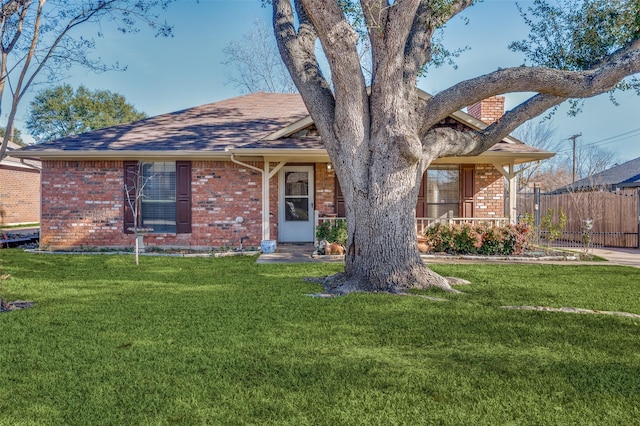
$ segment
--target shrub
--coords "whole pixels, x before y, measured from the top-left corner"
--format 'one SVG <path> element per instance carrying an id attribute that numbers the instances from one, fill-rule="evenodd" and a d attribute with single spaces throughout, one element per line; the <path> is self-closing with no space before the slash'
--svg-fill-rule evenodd
<path id="1" fill-rule="evenodd" d="M 338 219 L 334 221 L 326 221 L 321 223 L 316 229 L 316 238 L 318 241 L 325 240 L 331 243 L 337 243 L 342 245 L 346 245 L 348 233 L 347 232 L 347 225 L 345 220 L 341 219 Z"/>
<path id="2" fill-rule="evenodd" d="M 527 237 L 530 232 L 530 226 L 523 224 L 494 227 L 486 225 L 472 225 L 468 224 L 456 225 L 435 224 L 427 229 L 424 235 L 427 245 L 432 247 L 434 252 L 445 252 L 451 254 L 509 255 L 523 253 L 527 244 Z"/>

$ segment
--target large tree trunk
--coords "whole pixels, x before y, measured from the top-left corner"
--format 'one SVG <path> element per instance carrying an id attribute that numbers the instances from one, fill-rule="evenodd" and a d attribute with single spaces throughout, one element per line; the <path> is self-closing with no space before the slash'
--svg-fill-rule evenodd
<path id="1" fill-rule="evenodd" d="M 352 167 L 336 168 L 342 182 L 347 182 L 345 194 L 348 229 L 348 238 L 344 272 L 327 279 L 325 286 L 327 291 L 340 294 L 356 291 L 400 293 L 412 288 L 423 289 L 435 287 L 448 291 L 454 291 L 447 280 L 429 269 L 421 259 L 417 246 L 417 237 L 415 211 L 420 182 L 424 171 L 428 165 L 416 161 L 410 162 L 398 157 L 399 152 L 396 148 L 388 151 L 375 153 L 369 156 L 368 178 L 358 186 L 358 170 Z"/>

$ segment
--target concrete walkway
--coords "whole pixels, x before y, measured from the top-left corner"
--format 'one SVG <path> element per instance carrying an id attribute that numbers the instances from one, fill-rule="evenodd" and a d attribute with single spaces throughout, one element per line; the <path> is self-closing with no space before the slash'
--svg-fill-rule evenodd
<path id="1" fill-rule="evenodd" d="M 640 268 L 640 249 L 612 248 L 605 248 L 601 249 L 593 249 L 592 253 L 597 256 L 607 259 L 609 262 L 588 262 L 565 260 L 567 261 L 549 260 L 551 261 L 533 259 L 521 260 L 501 260 L 479 259 L 462 259 L 458 257 L 429 257 L 424 259 L 427 264 L 450 263 L 468 264 L 479 263 L 543 263 L 567 265 L 574 265 L 579 264 L 599 266 L 616 265 Z M 257 262 L 262 264 L 277 263 L 333 262 L 343 262 L 343 256 L 324 256 L 317 258 L 311 257 L 314 250 L 313 244 L 289 244 L 279 243 L 275 253 L 261 255 Z M 580 249 L 574 249 L 576 252 Z"/>
<path id="2" fill-rule="evenodd" d="M 339 262 L 343 261 L 343 256 L 331 256 L 319 258 L 311 257 L 315 249 L 313 243 L 300 244 L 282 243 L 278 243 L 274 253 L 266 254 L 261 254 L 256 262 L 261 264 L 276 263 L 295 263 L 318 262 L 324 262 L 328 261 Z"/>
<path id="3" fill-rule="evenodd" d="M 640 268 L 640 249 L 618 248 L 604 248 L 600 249 L 593 249 L 593 254 L 604 258 L 608 260 L 607 264 L 612 264 Z"/>

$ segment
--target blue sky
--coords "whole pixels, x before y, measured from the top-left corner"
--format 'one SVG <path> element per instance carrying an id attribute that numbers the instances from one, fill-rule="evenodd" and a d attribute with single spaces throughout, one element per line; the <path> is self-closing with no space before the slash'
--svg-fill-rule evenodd
<path id="1" fill-rule="evenodd" d="M 107 62 L 118 62 L 129 67 L 126 72 L 112 72 L 98 75 L 77 69 L 67 82 L 75 86 L 83 84 L 91 89 L 104 89 L 122 94 L 138 109 L 149 115 L 166 113 L 239 95 L 238 91 L 226 82 L 223 49 L 230 41 L 239 40 L 252 30 L 255 19 L 270 23 L 270 8 L 262 8 L 260 0 L 178 0 L 168 8 L 166 20 L 174 26 L 174 38 L 156 38 L 147 30 L 131 35 L 122 35 L 103 27 L 106 36 L 98 41 L 98 55 Z M 457 60 L 459 67 L 456 71 L 448 67 L 432 71 L 418 86 L 433 94 L 459 81 L 501 68 L 523 64 L 522 56 L 511 52 L 507 48 L 508 42 L 526 37 L 527 29 L 517 11 L 516 2 L 503 0 L 486 0 L 464 12 L 464 16 L 471 20 L 466 26 L 460 18 L 452 21 L 445 30 L 445 45 L 451 49 L 466 46 L 472 47 Z M 565 139 L 574 134 L 582 133 L 578 145 L 593 143 L 616 152 L 621 162 L 640 156 L 640 97 L 630 92 L 617 95 L 620 106 L 614 106 L 605 95 L 587 101 L 583 113 L 574 118 L 568 117 L 564 110 L 557 113 L 553 120 L 558 140 L 565 140 L 567 150 L 558 155 L 568 155 L 571 142 Z M 527 96 L 521 95 L 507 95 L 506 107 L 511 108 Z M 23 120 L 16 125 L 24 130 Z M 627 133 L 633 137 L 615 137 Z M 532 1 L 521 1 L 525 6 Z M 24 111 L 19 118 L 24 119 Z"/>

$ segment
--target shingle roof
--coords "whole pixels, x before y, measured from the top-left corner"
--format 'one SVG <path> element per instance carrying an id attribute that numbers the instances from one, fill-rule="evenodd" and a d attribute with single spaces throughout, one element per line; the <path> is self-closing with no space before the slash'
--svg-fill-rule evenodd
<path id="1" fill-rule="evenodd" d="M 583 179 L 577 181 L 567 187 L 576 190 L 588 188 L 598 188 L 600 187 L 610 189 L 640 186 L 640 157 L 634 159 Z"/>
<path id="2" fill-rule="evenodd" d="M 324 151 L 324 146 L 319 136 L 306 136 L 302 137 L 284 134 L 276 139 L 270 137 L 288 126 L 296 128 L 312 123 L 300 94 L 279 94 L 259 92 L 157 116 L 131 123 L 119 125 L 29 146 L 20 150 L 20 157 L 51 158 L 54 154 L 56 158 L 85 156 L 104 158 L 111 156 L 130 156 L 137 152 L 147 155 L 181 155 L 209 154 L 213 156 L 222 155 L 231 148 L 240 149 L 246 156 L 251 150 L 276 152 L 295 149 L 301 153 L 307 150 Z M 512 138 L 507 138 L 487 151 L 486 155 L 498 155 L 505 154 L 510 157 L 519 154 L 525 162 L 549 157 L 554 154 L 534 148 Z M 454 116 L 472 128 L 481 128 L 487 125 L 459 110 Z"/>
<path id="3" fill-rule="evenodd" d="M 29 146 L 22 150 L 34 152 L 53 149 L 67 151 L 223 151 L 229 147 L 253 142 L 296 120 L 309 114 L 300 96 L 296 94 L 276 94 L 260 92 L 157 116 L 130 123 L 110 127 Z"/>

